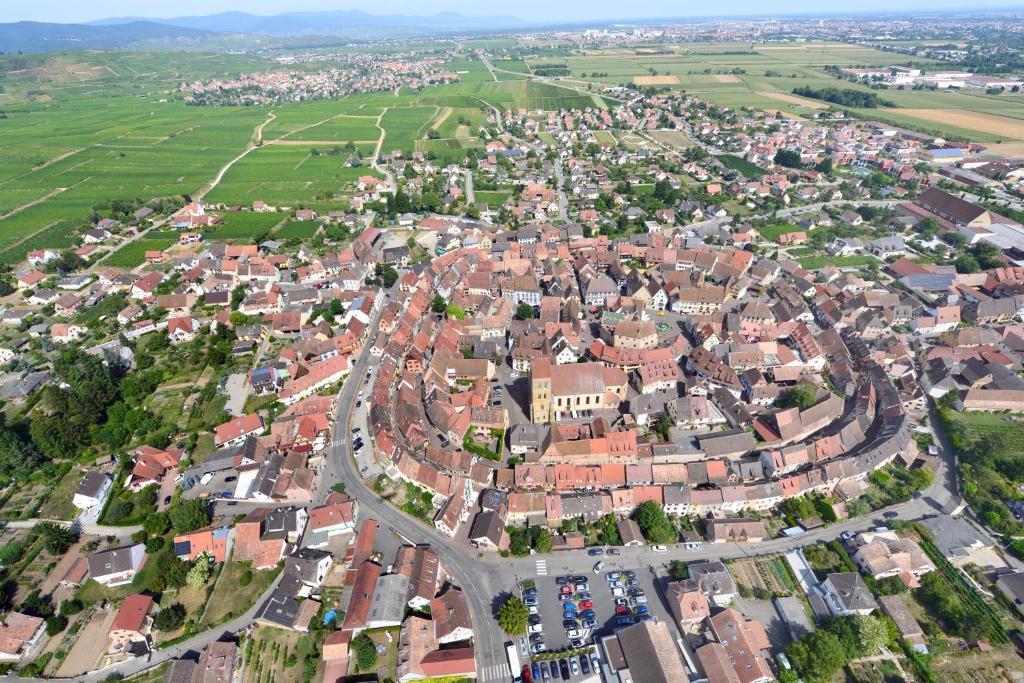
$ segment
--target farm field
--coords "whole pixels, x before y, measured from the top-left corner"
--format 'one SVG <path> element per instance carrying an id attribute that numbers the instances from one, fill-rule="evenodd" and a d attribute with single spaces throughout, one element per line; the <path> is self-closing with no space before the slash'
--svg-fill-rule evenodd
<path id="1" fill-rule="evenodd" d="M 370 173 L 366 168 L 348 168 L 344 164 L 348 157 L 344 152 L 337 153 L 314 146 L 295 146 L 266 145 L 253 151 L 230 168 L 221 181 L 205 198 L 212 203 L 249 206 L 258 199 L 276 207 L 293 206 L 300 203 L 306 208 L 321 209 L 338 209 L 340 202 L 350 196 L 354 188 L 354 182 L 358 177 Z"/>
<path id="2" fill-rule="evenodd" d="M 423 138 L 438 115 L 438 107 L 396 107 L 387 110 L 381 120 L 381 125 L 385 131 L 385 135 L 381 150 L 385 154 L 395 150 L 412 153 L 415 147 L 415 142 Z"/>

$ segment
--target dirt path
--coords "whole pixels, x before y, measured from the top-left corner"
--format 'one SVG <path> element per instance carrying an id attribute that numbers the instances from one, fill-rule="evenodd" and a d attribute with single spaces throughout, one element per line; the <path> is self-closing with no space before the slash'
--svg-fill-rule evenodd
<path id="1" fill-rule="evenodd" d="M 72 677 L 85 673 L 94 668 L 101 654 L 105 652 L 107 647 L 107 637 L 111 626 L 116 616 L 116 610 L 108 609 L 105 613 L 101 612 L 93 615 L 88 624 L 81 632 L 75 644 L 56 673 L 60 677 Z"/>
<path id="2" fill-rule="evenodd" d="M 66 187 L 59 187 L 30 202 L 14 208 L 6 213 L 0 215 L 0 220 L 4 220 L 32 207 L 42 203 L 47 200 L 70 189 Z M 88 178 L 80 182 L 84 182 Z"/>
<path id="3" fill-rule="evenodd" d="M 262 135 L 264 127 L 271 121 L 276 118 L 272 110 L 268 115 L 267 119 L 255 127 L 252 140 L 248 143 L 243 151 L 224 165 L 210 183 L 191 196 L 194 201 L 201 199 L 216 187 L 230 168 L 262 143 Z"/>
<path id="4" fill-rule="evenodd" d="M 351 141 L 353 144 L 377 144 L 378 140 L 352 140 L 354 141 L 344 140 L 292 140 L 276 139 L 265 142 L 266 145 L 296 146 L 311 145 L 329 146 L 330 145 L 344 145 Z"/>
<path id="5" fill-rule="evenodd" d="M 84 147 L 71 150 L 49 160 L 39 165 L 34 167 L 28 171 L 11 178 L 0 183 L 0 186 L 4 185 L 44 169 L 69 157 L 83 151 L 90 147 Z"/>
<path id="6" fill-rule="evenodd" d="M 377 117 L 375 125 L 380 131 L 380 136 L 377 142 L 372 160 L 372 164 L 377 164 L 379 159 L 383 143 L 384 143 L 386 132 L 381 124 L 383 117 L 389 108 L 385 107 Z"/>
<path id="7" fill-rule="evenodd" d="M 445 121 L 450 117 L 453 112 L 453 108 L 447 107 L 442 109 L 438 117 L 433 122 L 428 129 L 427 133 L 424 133 L 424 140 L 430 129 L 438 131 Z"/>

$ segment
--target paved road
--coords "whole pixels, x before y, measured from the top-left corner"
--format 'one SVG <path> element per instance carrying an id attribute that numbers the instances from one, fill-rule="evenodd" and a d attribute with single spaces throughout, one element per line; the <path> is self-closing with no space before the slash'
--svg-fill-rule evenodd
<path id="1" fill-rule="evenodd" d="M 503 643 L 504 638 L 492 616 L 491 601 L 500 590 L 506 590 L 511 586 L 503 582 L 494 583 L 497 573 L 494 568 L 478 561 L 470 548 L 439 533 L 433 528 L 398 511 L 365 485 L 352 459 L 349 439 L 357 393 L 362 386 L 370 361 L 377 365 L 378 361 L 368 353 L 371 345 L 367 344 L 356 361 L 351 377 L 354 381 L 345 382 L 338 396 L 338 412 L 320 496 L 325 498 L 331 486 L 338 481 L 345 481 L 347 493 L 359 499 L 360 517 L 379 519 L 383 528 L 393 531 L 413 543 L 430 543 L 440 552 L 443 565 L 463 590 L 470 604 L 474 620 L 478 672 L 493 667 L 504 661 Z M 371 330 L 379 323 L 379 312 L 371 323 Z"/>
<path id="2" fill-rule="evenodd" d="M 557 182 L 557 192 L 559 211 L 559 215 L 562 220 L 568 222 L 568 201 L 564 185 L 564 174 L 561 156 L 556 156 L 554 164 L 554 169 Z"/>
<path id="3" fill-rule="evenodd" d="M 467 205 L 473 205 L 475 202 L 475 195 L 473 181 L 473 175 L 472 170 L 466 170 L 465 185 L 465 192 Z"/>

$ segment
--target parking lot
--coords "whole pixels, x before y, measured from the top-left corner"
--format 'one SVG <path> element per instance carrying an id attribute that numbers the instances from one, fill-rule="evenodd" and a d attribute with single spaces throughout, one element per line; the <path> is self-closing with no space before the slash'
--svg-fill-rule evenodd
<path id="1" fill-rule="evenodd" d="M 621 556 L 606 554 L 592 557 L 591 571 L 585 573 L 578 571 L 574 574 L 565 566 L 558 566 L 557 555 L 537 560 L 537 574 L 526 581 L 533 581 L 536 588 L 536 616 L 530 615 L 535 622 L 539 616 L 539 626 L 532 623 L 530 635 L 534 643 L 542 640 L 548 654 L 594 644 L 600 638 L 626 626 L 645 614 L 658 621 L 667 621 L 674 633 L 676 629 L 663 597 L 664 585 L 670 581 L 664 567 L 648 566 L 628 566 Z M 572 594 L 565 599 L 573 604 L 576 619 L 570 619 L 564 607 L 566 603 L 559 598 L 567 590 Z M 577 675 L 570 674 L 570 680 L 589 680 L 598 674 L 592 667 L 589 676 L 581 670 Z M 620 583 L 615 589 L 608 579 L 617 573 Z M 592 621 L 583 621 L 586 609 L 593 610 Z M 595 574 L 592 567 L 599 562 L 603 562 L 601 573 Z M 577 577 L 588 581 L 577 590 L 575 581 Z M 630 589 L 642 592 L 643 597 L 630 597 Z M 565 626 L 573 626 L 573 620 L 577 629 L 569 632 Z M 616 614 L 616 600 L 619 600 L 620 614 Z M 584 600 L 589 600 L 590 608 L 586 607 Z M 568 585 L 564 589 L 559 580 Z M 629 616 L 629 621 L 618 619 Z M 568 582 L 564 577 L 573 576 Z M 635 559 L 627 564 L 635 565 Z"/>

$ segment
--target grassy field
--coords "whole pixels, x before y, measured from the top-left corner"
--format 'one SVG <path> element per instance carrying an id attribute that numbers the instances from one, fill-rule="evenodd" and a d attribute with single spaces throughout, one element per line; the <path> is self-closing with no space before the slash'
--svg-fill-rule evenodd
<path id="1" fill-rule="evenodd" d="M 289 221 L 274 231 L 273 236 L 278 239 L 307 239 L 312 238 L 319 228 L 319 222 L 315 221 Z"/>
<path id="2" fill-rule="evenodd" d="M 855 256 L 840 257 L 826 256 L 814 256 L 804 257 L 797 259 L 801 266 L 807 269 L 811 270 L 823 267 L 827 265 L 833 265 L 838 268 L 867 265 L 873 263 L 879 263 L 878 259 L 870 255 L 859 255 Z"/>
<path id="3" fill-rule="evenodd" d="M 266 232 L 279 223 L 288 220 L 288 213 L 229 212 L 221 215 L 221 224 L 206 232 L 210 237 L 219 240 L 246 240 L 258 234 Z"/>
<path id="4" fill-rule="evenodd" d="M 145 253 L 152 250 L 162 251 L 174 244 L 178 240 L 141 238 L 124 245 L 103 261 L 104 265 L 112 267 L 133 268 L 145 263 Z"/>
<path id="5" fill-rule="evenodd" d="M 229 560 L 221 571 L 221 575 L 208 603 L 200 625 L 201 629 L 207 629 L 231 619 L 245 612 L 269 587 L 279 572 L 275 570 L 267 570 L 257 571 L 251 570 L 251 563 Z M 252 576 L 251 582 L 246 586 L 241 585 L 242 576 L 250 572 Z"/>
<path id="6" fill-rule="evenodd" d="M 782 224 L 780 225 L 771 225 L 760 228 L 758 228 L 758 231 L 764 239 L 771 241 L 775 240 L 781 235 L 804 230 L 797 225 L 789 224 Z"/>

